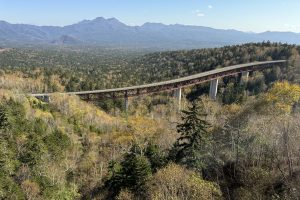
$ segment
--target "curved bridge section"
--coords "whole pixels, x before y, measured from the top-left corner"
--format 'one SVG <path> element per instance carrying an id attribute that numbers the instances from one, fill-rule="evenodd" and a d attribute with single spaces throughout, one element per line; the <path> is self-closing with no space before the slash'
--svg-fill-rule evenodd
<path id="1" fill-rule="evenodd" d="M 164 91 L 177 90 L 177 95 L 180 100 L 181 96 L 181 88 L 182 88 L 210 81 L 211 83 L 210 93 L 210 97 L 214 99 L 216 97 L 218 84 L 218 79 L 224 77 L 238 74 L 242 74 L 242 79 L 240 80 L 247 79 L 250 71 L 255 71 L 262 70 L 276 66 L 284 64 L 288 61 L 284 60 L 278 60 L 276 61 L 254 62 L 250 63 L 237 65 L 221 68 L 185 77 L 162 82 L 155 83 L 136 86 L 112 89 L 99 90 L 89 91 L 73 92 L 65 93 L 63 94 L 75 95 L 79 96 L 84 100 L 96 100 L 104 98 L 125 98 L 127 103 L 126 104 L 126 108 L 128 103 L 128 97 L 138 96 L 141 95 L 160 92 Z M 31 96 L 47 101 L 52 93 L 46 93 L 44 94 L 31 94 Z"/>

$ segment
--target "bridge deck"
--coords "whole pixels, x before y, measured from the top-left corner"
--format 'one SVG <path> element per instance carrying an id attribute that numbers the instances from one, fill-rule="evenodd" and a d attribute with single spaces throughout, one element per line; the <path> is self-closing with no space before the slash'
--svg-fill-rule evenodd
<path id="1" fill-rule="evenodd" d="M 249 70 L 249 67 L 261 66 L 262 67 L 267 65 L 280 64 L 286 63 L 286 60 L 276 60 L 278 61 L 274 61 L 254 62 L 245 64 L 241 64 L 217 69 L 189 76 L 171 80 L 167 81 L 160 82 L 142 85 L 129 87 L 119 88 L 113 89 L 95 90 L 91 91 L 69 92 L 64 94 L 66 94 L 84 96 L 84 95 L 103 94 L 114 93 L 118 93 L 136 90 L 146 90 L 149 88 L 155 88 L 162 87 L 168 85 L 176 85 L 181 83 L 199 79 L 207 77 L 210 77 L 214 75 L 218 76 L 223 74 L 227 72 L 241 72 Z M 52 93 L 45 93 L 43 94 L 31 94 L 31 96 L 37 97 L 41 97 L 48 96 Z"/>

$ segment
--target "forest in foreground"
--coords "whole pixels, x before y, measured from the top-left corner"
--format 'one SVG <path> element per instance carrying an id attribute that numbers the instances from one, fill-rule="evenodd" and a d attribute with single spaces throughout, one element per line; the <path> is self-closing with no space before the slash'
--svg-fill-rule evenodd
<path id="1" fill-rule="evenodd" d="M 151 200 L 186 199 L 288 199 L 300 199 L 300 193 L 300 87 L 299 82 L 300 50 L 298 46 L 282 44 L 261 43 L 226 47 L 214 49 L 153 53 L 144 55 L 132 53 L 124 55 L 109 53 L 100 56 L 95 52 L 90 53 L 24 49 L 0 50 L 0 199 L 113 199 L 124 200 L 147 199 Z M 276 60 L 285 59 L 289 60 L 288 65 L 258 72 L 252 73 L 247 84 L 240 85 L 238 76 L 224 78 L 220 84 L 218 100 L 214 102 L 207 97 L 207 85 L 195 86 L 185 89 L 183 93 L 183 110 L 178 113 L 176 99 L 169 93 L 164 93 L 130 99 L 130 107 L 128 113 L 124 113 L 124 106 L 121 100 L 110 100 L 92 103 L 82 101 L 77 97 L 54 93 L 49 104 L 27 96 L 27 92 L 52 91 L 69 91 L 131 85 L 170 79 L 216 68 L 258 60 Z M 113 77 L 119 81 L 112 82 Z"/>

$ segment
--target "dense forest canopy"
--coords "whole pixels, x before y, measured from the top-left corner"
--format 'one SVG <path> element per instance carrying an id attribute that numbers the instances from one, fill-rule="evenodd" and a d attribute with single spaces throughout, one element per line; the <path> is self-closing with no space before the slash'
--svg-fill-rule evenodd
<path id="1" fill-rule="evenodd" d="M 275 43 L 251 43 L 249 44 L 211 49 L 204 49 L 185 51 L 164 52 L 147 54 L 143 56 L 143 52 L 134 51 L 110 50 L 94 50 L 92 49 L 83 51 L 79 49 L 74 51 L 62 50 L 57 50 L 11 49 L 0 53 L 1 69 L 3 73 L 13 73 L 17 70 L 23 73 L 21 76 L 28 77 L 40 81 L 42 85 L 30 92 L 74 91 L 115 88 L 118 87 L 131 86 L 144 83 L 150 83 L 177 78 L 231 65 L 257 61 L 288 59 L 294 59 L 299 53 L 299 47 L 291 45 Z"/>
<path id="2" fill-rule="evenodd" d="M 300 48 L 294 45 L 265 43 L 249 44 L 212 49 L 153 53 L 113 51 L 90 50 L 18 49 L 0 49 L 0 199 L 65 199 L 69 200 L 84 199 L 152 200 L 183 199 L 199 200 L 214 199 L 284 199 L 291 200 L 300 198 L 300 164 L 299 150 L 300 142 Z M 182 112 L 178 112 L 177 101 L 173 96 L 167 93 L 131 98 L 128 113 L 124 112 L 124 106 L 122 100 L 109 100 L 92 103 L 82 101 L 77 97 L 56 93 L 51 96 L 51 101 L 47 103 L 28 96 L 27 92 L 58 91 L 69 91 L 108 88 L 167 80 L 217 68 L 246 62 L 285 59 L 290 61 L 286 66 L 251 73 L 248 83 L 240 84 L 239 76 L 233 76 L 221 79 L 217 102 L 207 98 L 207 84 L 186 88 L 183 93 Z"/>

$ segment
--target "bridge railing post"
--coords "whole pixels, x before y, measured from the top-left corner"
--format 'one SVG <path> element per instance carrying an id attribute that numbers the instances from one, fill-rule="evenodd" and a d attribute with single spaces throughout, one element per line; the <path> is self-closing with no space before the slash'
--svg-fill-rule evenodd
<path id="1" fill-rule="evenodd" d="M 209 96 L 212 100 L 216 100 L 217 96 L 218 85 L 219 79 L 217 78 L 218 79 L 211 80 L 210 83 L 210 89 Z"/>

